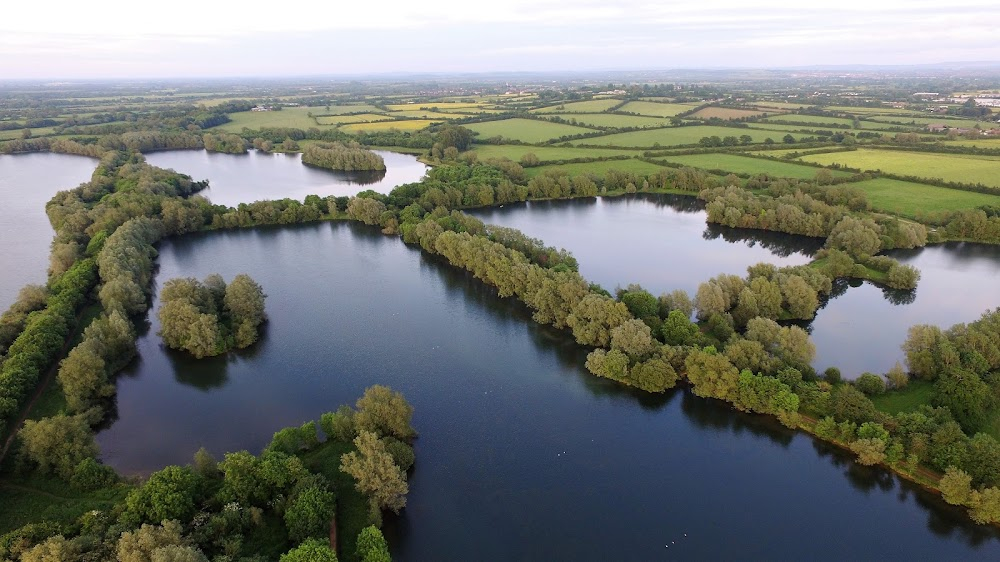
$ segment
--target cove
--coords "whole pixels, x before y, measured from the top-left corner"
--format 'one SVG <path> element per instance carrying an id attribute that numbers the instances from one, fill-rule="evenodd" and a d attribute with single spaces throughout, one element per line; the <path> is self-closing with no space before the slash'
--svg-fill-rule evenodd
<path id="1" fill-rule="evenodd" d="M 196 180 L 209 179 L 210 186 L 200 193 L 213 203 L 234 207 L 241 203 L 288 198 L 303 200 L 306 195 L 315 194 L 321 196 L 350 196 L 366 189 L 386 194 L 399 184 L 418 182 L 428 168 L 416 160 L 415 156 L 385 151 L 374 151 L 385 159 L 386 173 L 358 172 L 338 172 L 306 166 L 301 163 L 301 154 L 265 153 L 253 150 L 241 155 L 208 152 L 204 150 L 175 150 L 150 153 L 146 155 L 147 162 L 158 167 L 172 169 L 189 175 Z"/>
<path id="2" fill-rule="evenodd" d="M 218 454 L 243 448 L 258 452 L 278 428 L 303 422 L 356 398 L 369 384 L 383 383 L 403 392 L 415 408 L 417 463 L 411 477 L 408 505 L 401 516 L 386 520 L 393 556 L 401 560 L 462 560 L 474 549 L 476 559 L 651 560 L 665 558 L 728 559 L 974 559 L 1000 556 L 1000 542 L 992 529 L 971 524 L 964 514 L 881 470 L 860 467 L 829 446 L 783 428 L 768 418 L 739 414 L 726 405 L 676 390 L 660 397 L 639 393 L 585 373 L 585 353 L 567 333 L 534 324 L 525 308 L 466 275 L 372 228 L 346 223 L 319 223 L 294 227 L 199 233 L 161 243 L 157 284 L 175 276 L 250 273 L 267 291 L 269 320 L 262 341 L 246 353 L 197 362 L 160 346 L 154 303 L 146 332 L 139 339 L 140 358 L 118 379 L 117 415 L 98 437 L 103 460 L 125 473 L 146 473 L 170 463 L 186 463 L 201 444 Z"/>
<path id="3" fill-rule="evenodd" d="M 0 155 L 0 239 L 3 243 L 0 247 L 0 283 L 0 311 L 6 310 L 16 299 L 19 290 L 28 283 L 44 284 L 49 263 L 49 247 L 54 234 L 44 209 L 46 203 L 59 191 L 73 188 L 88 180 L 97 165 L 97 161 L 86 157 L 51 153 L 32 153 L 15 155 Z"/>

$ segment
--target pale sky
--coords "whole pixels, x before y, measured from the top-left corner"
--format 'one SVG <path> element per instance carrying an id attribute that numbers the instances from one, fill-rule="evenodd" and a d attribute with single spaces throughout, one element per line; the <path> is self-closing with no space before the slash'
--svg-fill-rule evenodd
<path id="1" fill-rule="evenodd" d="M 56 0 L 5 3 L 0 13 L 0 79 L 35 78 L 106 78 L 283 76 L 418 72 L 561 71 L 699 68 L 769 68 L 812 65 L 919 64 L 961 61 L 1000 61 L 1000 0 L 843 0 L 819 3 L 787 0 L 616 1 L 576 0 L 321 0 L 223 2 L 216 0 L 145 2 L 134 0 Z"/>

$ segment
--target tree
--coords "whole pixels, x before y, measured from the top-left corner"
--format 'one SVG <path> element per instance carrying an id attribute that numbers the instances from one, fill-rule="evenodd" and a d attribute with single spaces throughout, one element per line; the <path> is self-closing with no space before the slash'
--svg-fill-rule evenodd
<path id="1" fill-rule="evenodd" d="M 940 375 L 934 386 L 934 394 L 931 402 L 937 406 L 945 406 L 950 410 L 955 419 L 966 432 L 973 433 L 979 429 L 985 422 L 989 410 L 993 405 L 995 401 L 989 386 L 974 373 L 960 368 L 953 368 L 946 371 Z"/>
<path id="2" fill-rule="evenodd" d="M 64 414 L 38 420 L 27 420 L 18 435 L 22 442 L 24 453 L 28 459 L 37 464 L 40 472 L 44 474 L 52 471 L 68 482 L 73 475 L 76 467 L 84 459 L 94 457 L 98 451 L 88 423 L 83 415 L 68 416 Z"/>
<path id="3" fill-rule="evenodd" d="M 397 514 L 405 505 L 408 488 L 405 474 L 396 464 L 377 434 L 370 431 L 362 430 L 354 441 L 357 451 L 349 452 L 341 457 L 341 470 L 355 478 L 357 490 L 369 497 L 370 516 L 376 521 L 381 521 L 381 511 L 388 508 Z"/>
<path id="4" fill-rule="evenodd" d="M 362 562 L 391 562 L 388 546 L 382 533 L 376 526 L 368 526 L 360 532 L 357 539 L 356 554 L 358 559 Z"/>
<path id="5" fill-rule="evenodd" d="M 876 254 L 881 249 L 880 228 L 870 219 L 859 219 L 848 215 L 839 220 L 831 231 L 826 243 L 826 247 L 836 249 L 843 250 L 857 260 L 863 260 Z"/>
<path id="6" fill-rule="evenodd" d="M 336 412 L 329 412 L 322 415 L 320 421 L 320 426 L 322 430 L 326 435 L 328 439 L 332 439 L 347 443 L 353 441 L 357 434 L 354 418 L 355 412 L 349 406 L 341 405 Z"/>
<path id="7" fill-rule="evenodd" d="M 1000 489 L 994 487 L 990 487 L 978 492 L 972 492 L 969 503 L 971 504 L 970 517 L 976 522 L 982 524 L 987 524 L 1000 522 Z"/>
<path id="8" fill-rule="evenodd" d="M 620 299 L 635 318 L 642 319 L 658 316 L 659 306 L 659 300 L 651 294 L 640 287 L 630 288 L 631 289 L 622 293 Z"/>
<path id="9" fill-rule="evenodd" d="M 856 388 L 866 395 L 870 396 L 883 394 L 885 392 L 886 388 L 885 382 L 882 377 L 872 373 L 866 372 L 859 376 L 855 381 Z"/>
<path id="10" fill-rule="evenodd" d="M 739 375 L 739 371 L 723 355 L 716 353 L 713 347 L 705 350 L 693 350 L 684 361 L 689 380 L 693 386 L 693 391 L 697 396 L 731 400 L 735 393 Z"/>
<path id="11" fill-rule="evenodd" d="M 661 327 L 661 332 L 664 342 L 670 345 L 684 345 L 691 344 L 695 339 L 698 333 L 698 326 L 690 320 L 690 316 L 682 311 L 674 309 L 669 312 Z"/>
<path id="12" fill-rule="evenodd" d="M 654 351 L 655 345 L 649 326 L 640 320 L 632 319 L 611 330 L 611 345 L 613 350 L 619 350 L 625 353 L 633 360 L 639 361 Z"/>
<path id="13" fill-rule="evenodd" d="M 281 556 L 279 562 L 337 562 L 337 555 L 330 549 L 328 540 L 308 539 Z"/>
<path id="14" fill-rule="evenodd" d="M 908 385 L 909 379 L 908 375 L 903 369 L 902 365 L 897 361 L 894 366 L 886 375 L 886 377 L 893 389 L 899 390 L 904 388 Z"/>
<path id="15" fill-rule="evenodd" d="M 175 520 L 187 521 L 194 514 L 197 488 L 199 483 L 198 478 L 189 467 L 169 466 L 152 474 L 147 482 L 131 491 L 126 498 L 123 519 L 135 523 L 145 522 L 152 523 L 167 520 Z"/>
<path id="16" fill-rule="evenodd" d="M 58 373 L 58 379 L 63 388 L 69 410 L 75 413 L 83 412 L 92 406 L 94 398 L 105 398 L 114 394 L 114 386 L 109 384 L 104 361 L 93 349 L 95 345 L 88 345 L 84 342 L 72 349 L 65 359 L 61 363 Z"/>
<path id="17" fill-rule="evenodd" d="M 519 164 L 523 167 L 532 167 L 540 165 L 540 160 L 537 155 L 531 152 L 527 153 L 523 154 L 519 160 Z"/>
<path id="18" fill-rule="evenodd" d="M 193 546 L 175 545 L 168 545 L 157 549 L 153 553 L 150 562 L 208 562 L 208 558 L 199 550 Z"/>
<path id="19" fill-rule="evenodd" d="M 331 519 L 334 513 L 334 494 L 324 486 L 314 485 L 301 490 L 293 497 L 284 514 L 284 519 L 290 538 L 297 542 L 312 537 L 318 537 L 328 536 Z"/>
<path id="20" fill-rule="evenodd" d="M 179 546 L 183 544 L 182 529 L 178 521 L 167 520 L 162 522 L 162 526 L 145 524 L 133 531 L 127 531 L 122 533 L 116 545 L 117 558 L 119 562 L 151 562 L 154 551 L 169 546 Z"/>
<path id="21" fill-rule="evenodd" d="M 831 406 L 835 419 L 850 421 L 856 423 L 862 423 L 876 419 L 877 413 L 874 405 L 869 398 L 851 385 L 842 385 L 835 388 L 831 395 Z"/>
<path id="22" fill-rule="evenodd" d="M 677 289 L 668 294 L 662 294 L 659 298 L 659 317 L 667 318 L 669 313 L 676 310 L 682 313 L 685 318 L 689 318 L 694 311 L 694 305 L 687 293 L 683 290 Z"/>
<path id="23" fill-rule="evenodd" d="M 357 412 L 354 416 L 355 426 L 359 432 L 372 432 L 380 436 L 393 436 L 402 440 L 407 440 L 415 436 L 415 432 L 410 424 L 413 412 L 413 408 L 405 399 L 401 393 L 392 391 L 388 386 L 374 385 L 365 390 L 364 394 L 356 403 Z"/>
<path id="24" fill-rule="evenodd" d="M 264 304 L 267 295 L 263 291 L 262 287 L 246 274 L 239 274 L 225 287 L 223 300 L 224 306 L 231 319 L 231 326 L 235 329 L 236 345 L 240 348 L 246 348 L 257 340 L 257 329 L 266 319 Z M 249 330 L 238 330 L 244 326 L 248 326 Z"/>
<path id="25" fill-rule="evenodd" d="M 574 308 L 566 320 L 567 325 L 571 328 L 578 344 L 599 347 L 606 347 L 610 345 L 611 339 L 611 331 L 630 319 L 629 312 L 625 304 L 602 295 L 591 293 L 585 296 Z"/>
<path id="26" fill-rule="evenodd" d="M 386 209 L 385 205 L 380 201 L 366 197 L 352 197 L 348 203 L 346 211 L 349 218 L 360 221 L 368 225 L 378 225 L 382 214 Z"/>
<path id="27" fill-rule="evenodd" d="M 850 443 L 850 448 L 854 453 L 858 455 L 858 462 L 863 465 L 870 466 L 883 462 L 886 457 L 885 452 L 886 442 L 880 439 L 874 438 L 862 438 Z"/>
<path id="28" fill-rule="evenodd" d="M 63 562 L 69 560 L 76 560 L 80 559 L 81 549 L 77 541 L 71 541 L 66 539 L 61 535 L 57 535 L 47 539 L 43 542 L 32 547 L 24 552 L 19 559 L 22 562 Z"/>

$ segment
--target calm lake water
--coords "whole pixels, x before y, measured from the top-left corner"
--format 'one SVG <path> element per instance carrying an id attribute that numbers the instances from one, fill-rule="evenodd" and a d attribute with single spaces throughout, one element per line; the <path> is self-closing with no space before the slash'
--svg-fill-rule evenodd
<path id="1" fill-rule="evenodd" d="M 815 239 L 769 232 L 729 228 L 707 224 L 700 204 L 694 197 L 641 195 L 631 197 L 530 203 L 474 212 L 484 222 L 514 227 L 553 246 L 568 248 L 578 259 L 582 276 L 609 289 L 637 282 L 655 294 L 681 288 L 693 297 L 699 284 L 720 273 L 746 275 L 746 267 L 762 261 L 786 266 L 806 263 L 821 244 Z M 892 251 L 888 254 L 922 271 L 917 291 L 887 291 L 869 283 L 844 284 L 808 326 L 817 349 L 816 368 L 839 367 L 846 378 L 855 378 L 865 371 L 884 373 L 904 357 L 900 348 L 911 325 L 926 323 L 948 327 L 957 322 L 972 322 L 988 309 L 1000 306 L 1000 246 L 954 243 L 913 250 Z"/>
<path id="2" fill-rule="evenodd" d="M 19 290 L 28 283 L 44 284 L 49 263 L 49 247 L 54 234 L 45 212 L 45 205 L 56 192 L 73 188 L 89 180 L 98 160 L 85 157 L 50 153 L 33 153 L 20 155 L 0 155 L 0 238 L 3 242 L 0 246 L 0 312 L 5 311 L 16 299 Z"/>
<path id="3" fill-rule="evenodd" d="M 403 392 L 415 408 L 417 464 L 411 476 L 408 507 L 386 523 L 394 559 L 438 560 L 509 559 L 644 560 L 667 559 L 967 559 L 1000 557 L 1000 541 L 992 530 L 975 525 L 939 501 L 884 472 L 856 466 L 825 445 L 784 429 L 765 418 L 740 414 L 717 402 L 699 399 L 680 389 L 661 397 L 638 394 L 585 372 L 584 353 L 568 333 L 537 326 L 519 303 L 501 299 L 474 279 L 368 227 L 341 223 L 195 234 L 161 243 L 157 283 L 179 276 L 250 273 L 267 291 L 269 321 L 262 341 L 246 353 L 198 361 L 160 347 L 154 302 L 147 333 L 139 339 L 140 358 L 118 381 L 117 420 L 97 437 L 104 461 L 127 473 L 152 471 L 171 463 L 186 463 L 201 444 L 218 454 L 243 448 L 258 452 L 278 428 L 316 418 L 343 403 L 352 403 L 370 384 L 383 383 Z"/>
<path id="4" fill-rule="evenodd" d="M 306 195 L 315 194 L 323 197 L 328 195 L 349 196 L 365 190 L 387 193 L 398 185 L 419 181 L 428 168 L 417 160 L 415 156 L 385 151 L 374 151 L 383 157 L 387 170 L 383 173 L 359 172 L 337 172 L 302 165 L 300 154 L 270 154 L 252 151 L 244 155 L 213 153 L 202 150 L 182 150 L 149 153 L 145 157 L 150 164 L 164 168 L 171 168 L 191 176 L 196 180 L 209 179 L 210 187 L 200 193 L 216 204 L 230 206 L 262 200 L 289 198 L 303 200 Z"/>

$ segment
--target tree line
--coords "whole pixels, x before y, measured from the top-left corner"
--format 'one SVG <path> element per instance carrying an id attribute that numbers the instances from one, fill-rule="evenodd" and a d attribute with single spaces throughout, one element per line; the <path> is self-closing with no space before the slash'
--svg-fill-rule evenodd
<path id="1" fill-rule="evenodd" d="M 354 142 L 347 144 L 337 142 L 333 143 L 324 143 L 307 146 L 302 152 L 302 164 L 334 170 L 347 171 L 385 171 L 386 167 L 382 157 Z"/>

